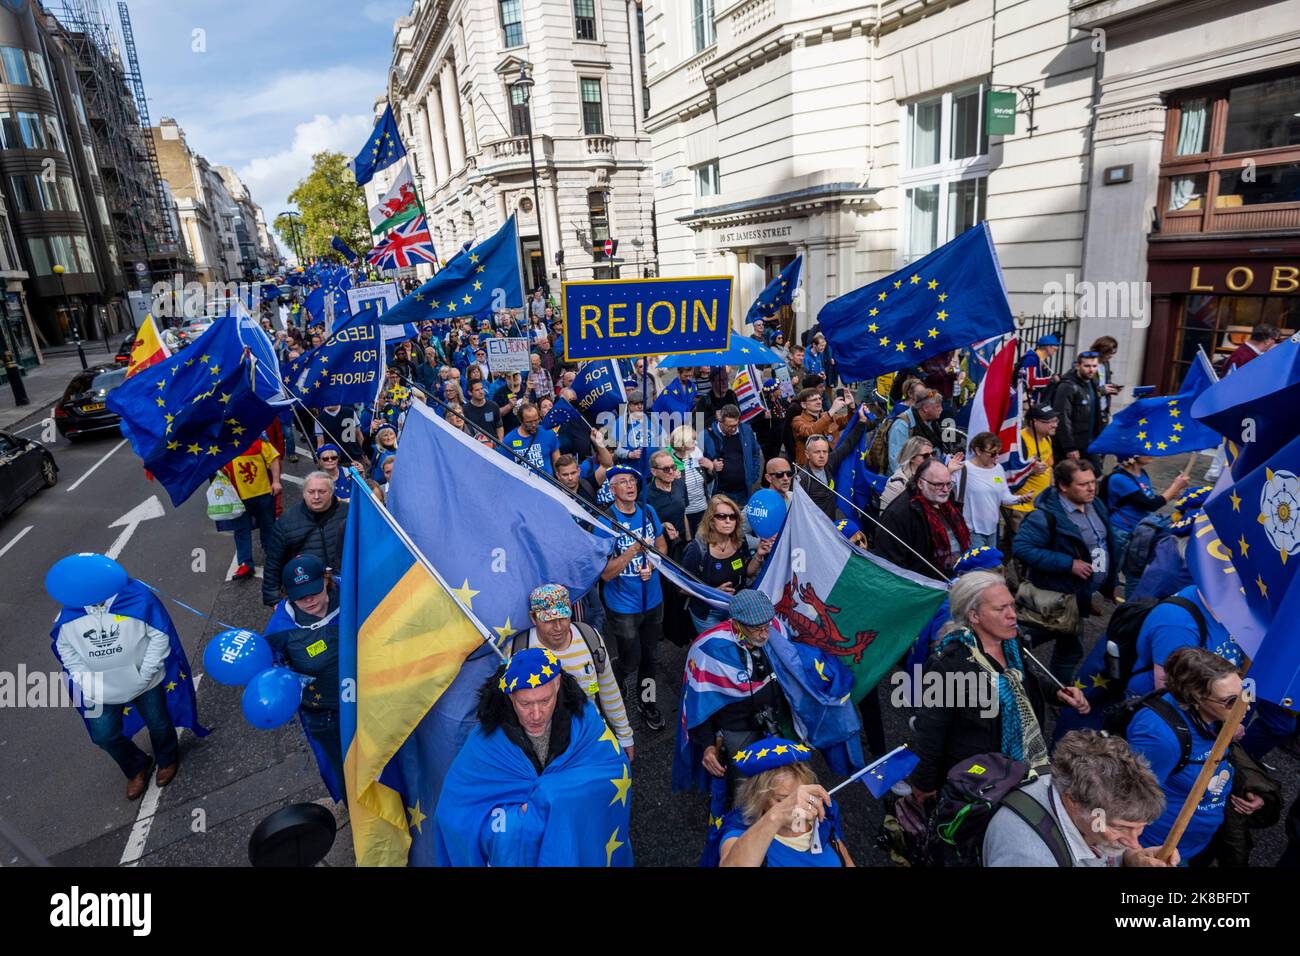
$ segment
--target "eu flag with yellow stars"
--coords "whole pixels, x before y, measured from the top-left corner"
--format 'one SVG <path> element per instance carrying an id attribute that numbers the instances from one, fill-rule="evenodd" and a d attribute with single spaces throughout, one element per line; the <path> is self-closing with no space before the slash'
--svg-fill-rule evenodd
<path id="1" fill-rule="evenodd" d="M 790 305 L 800 280 L 803 256 L 799 255 L 763 290 L 749 309 L 745 320 L 746 324 L 751 324 L 757 319 L 767 319 L 777 314 L 781 307 Z"/>
<path id="2" fill-rule="evenodd" d="M 432 571 L 352 468 L 354 489 L 344 537 L 339 626 L 340 732 L 356 863 L 362 866 L 433 865 L 436 841 L 431 819 L 447 769 L 474 727 L 478 691 L 496 670 L 500 656 L 484 639 L 484 629 L 454 598 L 444 581 Z"/>
<path id="3" fill-rule="evenodd" d="M 107 406 L 122 418 L 120 428 L 145 466 L 166 489 L 174 505 L 179 506 L 200 486 L 247 447 L 292 399 L 282 389 L 278 362 L 269 337 L 251 317 L 244 315 L 221 317 L 195 342 L 172 357 L 127 380 L 108 395 Z"/>
<path id="4" fill-rule="evenodd" d="M 828 302 L 818 314 L 818 321 L 834 353 L 839 373 L 845 381 L 864 381 L 901 368 L 916 366 L 926 358 L 1013 330 L 1014 323 L 988 225 L 982 222 L 928 255 L 893 274 Z"/>
<path id="5" fill-rule="evenodd" d="M 422 321 L 487 316 L 503 308 L 522 308 L 523 298 L 519 267 L 516 219 L 512 215 L 500 230 L 483 242 L 455 256 L 442 270 L 384 313 L 380 320 L 382 324 L 393 325 Z"/>
<path id="6" fill-rule="evenodd" d="M 349 165 L 353 173 L 358 186 L 363 186 L 371 180 L 376 172 L 396 162 L 406 155 L 392 111 L 391 104 L 387 104 L 384 114 L 376 125 L 370 137 L 355 158 Z"/>
<path id="7" fill-rule="evenodd" d="M 375 402 L 383 384 L 385 352 L 381 347 L 382 339 L 375 309 L 363 309 L 355 315 L 348 315 L 337 324 L 330 335 L 319 347 L 309 350 L 290 362 L 284 378 L 285 383 L 306 405 L 316 408 L 347 404 Z"/>
<path id="8" fill-rule="evenodd" d="M 1135 401 L 1117 413 L 1087 449 L 1089 454 L 1103 455 L 1112 454 L 1122 460 L 1132 456 L 1161 457 L 1217 447 L 1221 440 L 1219 434 L 1192 418 L 1191 409 L 1196 399 L 1216 381 L 1217 377 L 1203 352 L 1199 350 L 1177 395 L 1146 398 Z"/>

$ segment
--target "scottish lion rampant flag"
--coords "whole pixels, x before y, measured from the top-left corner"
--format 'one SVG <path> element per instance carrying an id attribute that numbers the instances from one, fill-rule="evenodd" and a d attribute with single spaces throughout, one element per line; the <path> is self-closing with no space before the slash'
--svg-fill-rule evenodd
<path id="1" fill-rule="evenodd" d="M 870 691 L 915 640 L 947 596 L 946 585 L 895 566 L 879 557 L 858 550 L 838 532 L 834 524 L 813 503 L 804 490 L 795 485 L 786 523 L 755 586 L 769 596 L 787 633 L 795 641 L 816 647 L 840 662 L 854 674 L 852 696 L 855 703 Z"/>
<path id="2" fill-rule="evenodd" d="M 141 620 L 151 628 L 161 631 L 168 636 L 169 650 L 164 667 L 163 687 L 168 711 L 175 726 L 191 729 L 198 737 L 206 736 L 210 731 L 199 723 L 193 673 L 177 630 L 160 599 L 148 586 L 132 578 L 126 588 L 111 600 L 105 613 L 115 620 L 130 618 Z M 66 624 L 85 619 L 87 626 L 98 627 L 99 616 L 89 616 L 85 607 L 65 608 L 57 615 L 51 631 L 51 652 L 64 664 L 57 650 L 57 640 L 60 629 Z M 129 739 L 145 727 L 144 721 L 134 706 L 117 704 L 123 709 L 122 733 Z M 64 666 L 63 674 L 78 710 L 85 721 L 87 710 L 71 676 Z"/>
<path id="3" fill-rule="evenodd" d="M 826 303 L 817 318 L 834 352 L 840 376 L 849 381 L 871 380 L 883 373 L 920 364 L 925 359 L 1014 329 L 1014 322 L 987 222 L 976 226 L 898 272 Z"/>
<path id="4" fill-rule="evenodd" d="M 792 709 L 794 736 L 821 750 L 834 772 L 846 774 L 861 766 L 860 721 L 852 696 L 853 673 L 820 648 L 790 641 L 779 619 L 773 623 L 766 646 L 775 677 Z M 688 735 L 726 705 L 744 700 L 764 685 L 753 681 L 745 656 L 731 632 L 731 622 L 724 622 L 698 635 L 688 652 L 678 719 L 672 778 L 673 789 L 709 789 L 710 777 L 702 765 L 703 750 Z"/>

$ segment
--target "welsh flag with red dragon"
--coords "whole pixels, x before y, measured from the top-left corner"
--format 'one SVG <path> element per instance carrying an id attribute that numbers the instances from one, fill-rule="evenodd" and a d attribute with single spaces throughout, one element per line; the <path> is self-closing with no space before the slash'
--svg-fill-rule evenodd
<path id="1" fill-rule="evenodd" d="M 916 574 L 854 547 L 796 484 L 786 521 L 756 588 L 767 594 L 791 639 L 814 646 L 840 660 L 854 675 L 852 696 L 855 703 L 868 693 L 902 656 L 947 597 L 947 585 Z"/>

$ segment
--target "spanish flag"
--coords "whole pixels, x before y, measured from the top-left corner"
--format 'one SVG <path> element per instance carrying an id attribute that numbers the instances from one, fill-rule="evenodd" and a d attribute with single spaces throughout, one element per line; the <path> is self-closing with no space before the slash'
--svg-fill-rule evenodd
<path id="1" fill-rule="evenodd" d="M 417 551 L 384 507 L 375 500 L 358 475 L 354 475 L 355 492 L 348 513 L 342 566 L 339 663 L 341 690 L 340 719 L 345 779 L 357 866 L 402 866 L 432 862 L 435 841 L 432 815 L 445 771 L 474 724 L 474 708 L 481 683 L 497 669 L 498 654 L 485 640 L 490 632 L 457 602 L 444 582 Z"/>
<path id="2" fill-rule="evenodd" d="M 128 379 L 138 372 L 171 357 L 171 352 L 162 341 L 152 315 L 148 313 L 137 331 L 137 336 L 132 347 L 127 375 Z"/>

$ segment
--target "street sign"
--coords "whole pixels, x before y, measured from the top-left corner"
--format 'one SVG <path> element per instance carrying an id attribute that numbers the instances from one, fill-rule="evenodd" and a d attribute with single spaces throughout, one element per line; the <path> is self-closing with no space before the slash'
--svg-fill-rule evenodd
<path id="1" fill-rule="evenodd" d="M 148 266 L 143 262 L 138 261 L 134 263 L 134 269 L 137 274 L 144 275 L 148 272 Z"/>
<path id="2" fill-rule="evenodd" d="M 613 255 L 616 245 L 613 239 L 607 239 L 604 244 L 604 251 L 606 256 L 609 257 Z"/>
<path id="3" fill-rule="evenodd" d="M 486 340 L 486 347 L 489 371 L 494 374 L 501 372 L 514 372 L 527 373 L 530 369 L 530 347 L 528 338 L 513 337 L 509 338 L 490 338 Z"/>

